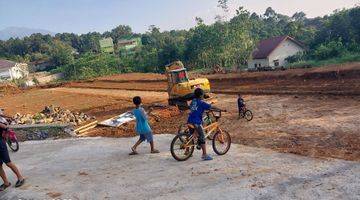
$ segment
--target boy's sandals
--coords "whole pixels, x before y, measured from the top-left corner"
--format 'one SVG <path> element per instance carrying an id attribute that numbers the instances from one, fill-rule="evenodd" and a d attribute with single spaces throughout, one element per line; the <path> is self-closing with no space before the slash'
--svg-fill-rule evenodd
<path id="1" fill-rule="evenodd" d="M 9 183 L 9 185 L 2 184 L 0 187 L 0 191 L 3 191 L 7 188 L 11 186 L 11 183 Z"/>
<path id="2" fill-rule="evenodd" d="M 202 160 L 205 161 L 210 161 L 214 159 L 210 156 L 208 155 L 207 155 L 203 156 L 202 155 Z"/>
<path id="3" fill-rule="evenodd" d="M 135 149 L 131 148 L 132 152 L 128 154 L 131 155 L 137 155 L 138 153 Z"/>
<path id="4" fill-rule="evenodd" d="M 15 187 L 20 187 L 25 183 L 25 179 L 21 179 L 23 180 L 18 180 L 15 185 Z"/>
<path id="5" fill-rule="evenodd" d="M 160 153 L 160 151 L 155 149 L 156 150 L 152 150 L 151 153 L 154 154 Z"/>

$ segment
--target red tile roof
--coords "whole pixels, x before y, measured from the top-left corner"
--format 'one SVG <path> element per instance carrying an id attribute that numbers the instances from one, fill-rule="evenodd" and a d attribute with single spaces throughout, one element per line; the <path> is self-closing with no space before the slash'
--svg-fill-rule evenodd
<path id="1" fill-rule="evenodd" d="M 15 66 L 16 63 L 12 61 L 0 59 L 0 70 L 2 71 L 7 70 L 14 66 Z"/>
<path id="2" fill-rule="evenodd" d="M 257 46 L 256 50 L 253 51 L 252 55 L 253 59 L 264 59 L 268 57 L 284 40 L 288 39 L 292 41 L 302 47 L 305 48 L 305 46 L 300 42 L 289 36 L 277 36 L 279 37 L 275 37 L 260 41 L 258 45 Z"/>

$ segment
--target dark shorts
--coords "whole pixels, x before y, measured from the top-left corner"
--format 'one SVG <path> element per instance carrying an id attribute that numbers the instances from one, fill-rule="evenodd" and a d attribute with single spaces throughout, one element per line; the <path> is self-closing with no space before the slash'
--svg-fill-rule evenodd
<path id="1" fill-rule="evenodd" d="M 153 136 L 151 132 L 150 133 L 140 134 L 138 135 L 140 135 L 140 139 L 141 141 L 145 141 L 145 140 L 150 143 L 151 142 L 153 141 Z"/>
<path id="2" fill-rule="evenodd" d="M 1 166 L 4 162 L 6 164 L 11 162 L 8 151 L 6 143 L 3 139 L 0 139 L 0 164 Z"/>
<path id="3" fill-rule="evenodd" d="M 195 130 L 197 132 L 199 136 L 198 137 L 198 142 L 201 146 L 201 144 L 205 144 L 205 136 L 204 131 L 202 125 L 199 125 L 193 124 L 195 129 L 190 129 L 190 133 L 193 134 Z"/>

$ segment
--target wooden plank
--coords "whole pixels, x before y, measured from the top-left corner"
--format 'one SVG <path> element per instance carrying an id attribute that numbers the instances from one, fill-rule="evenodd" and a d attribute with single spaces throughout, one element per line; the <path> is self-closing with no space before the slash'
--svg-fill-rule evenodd
<path id="1" fill-rule="evenodd" d="M 96 130 L 87 130 L 87 131 L 80 133 L 82 134 L 76 135 L 79 137 L 84 137 L 88 135 L 88 134 L 93 132 Z"/>
<path id="2" fill-rule="evenodd" d="M 98 125 L 96 124 L 91 126 L 78 131 L 76 131 L 80 134 L 85 132 L 96 127 Z"/>
<path id="3" fill-rule="evenodd" d="M 81 130 L 96 124 L 97 126 L 98 121 L 94 121 L 94 122 L 89 123 L 74 130 L 75 132 L 79 132 Z"/>

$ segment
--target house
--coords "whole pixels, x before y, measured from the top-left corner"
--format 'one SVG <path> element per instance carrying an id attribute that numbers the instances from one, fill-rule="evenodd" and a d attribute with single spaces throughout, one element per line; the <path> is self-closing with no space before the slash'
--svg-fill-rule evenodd
<path id="1" fill-rule="evenodd" d="M 28 66 L 26 63 L 17 63 L 12 61 L 0 59 L 0 81 L 11 80 L 20 79 L 28 76 L 29 75 Z"/>
<path id="2" fill-rule="evenodd" d="M 135 48 L 141 46 L 142 44 L 141 38 L 139 36 L 138 38 L 126 39 L 125 39 L 118 41 L 117 45 L 119 50 L 120 50 L 121 54 L 127 54 L 132 53 Z"/>
<path id="3" fill-rule="evenodd" d="M 252 53 L 252 57 L 248 63 L 248 69 L 250 70 L 267 69 L 271 69 L 282 68 L 286 67 L 287 62 L 286 59 L 290 56 L 292 56 L 305 51 L 306 49 L 305 45 L 300 42 L 289 36 L 278 36 L 280 37 L 275 37 L 260 41 L 256 49 Z"/>
<path id="4" fill-rule="evenodd" d="M 99 40 L 101 52 L 108 53 L 112 53 L 114 52 L 114 48 L 113 39 L 110 37 L 106 38 L 104 38 L 100 40 Z"/>

